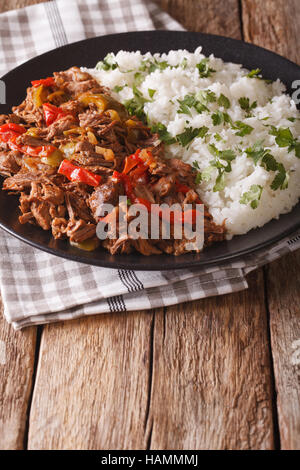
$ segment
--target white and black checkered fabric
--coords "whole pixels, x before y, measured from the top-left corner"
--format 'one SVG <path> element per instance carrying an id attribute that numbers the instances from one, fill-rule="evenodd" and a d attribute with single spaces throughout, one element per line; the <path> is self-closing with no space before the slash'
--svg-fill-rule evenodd
<path id="1" fill-rule="evenodd" d="M 12 323 L 16 330 L 27 326 L 77 318 L 86 315 L 148 309 L 176 304 L 186 301 L 237 291 L 248 287 L 245 276 L 248 272 L 293 250 L 300 247 L 300 231 L 289 238 L 282 241 L 271 248 L 233 263 L 207 269 L 193 269 L 168 272 L 146 272 L 100 268 L 85 265 L 62 259 L 37 250 L 26 245 L 1 230 L 0 235 L 0 284 L 5 316 L 8 322 Z M 55 0 L 6 13 L 0 15 L 0 75 L 32 57 L 59 46 L 86 38 L 105 34 L 139 30 L 164 29 L 179 30 L 183 27 L 158 8 L 156 4 L 145 0 Z"/>

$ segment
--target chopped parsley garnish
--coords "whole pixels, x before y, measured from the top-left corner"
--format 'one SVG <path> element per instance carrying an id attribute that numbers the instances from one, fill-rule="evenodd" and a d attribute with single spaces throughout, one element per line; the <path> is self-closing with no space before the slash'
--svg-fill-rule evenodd
<path id="1" fill-rule="evenodd" d="M 279 147 L 283 148 L 284 147 L 288 147 L 288 153 L 295 149 L 295 154 L 297 158 L 300 158 L 300 141 L 293 137 L 293 135 L 290 129 L 288 128 L 276 128 L 275 126 L 271 126 L 271 131 L 270 129 L 269 134 L 275 136 L 275 141 Z"/>
<path id="2" fill-rule="evenodd" d="M 261 166 L 262 166 L 268 171 L 277 171 L 278 167 L 278 163 L 277 161 L 272 154 L 271 154 L 266 150 L 265 149 L 264 154 L 261 160 Z"/>
<path id="3" fill-rule="evenodd" d="M 177 112 L 180 114 L 186 114 L 192 117 L 191 111 L 189 111 L 193 108 L 200 114 L 206 111 L 210 111 L 206 105 L 210 102 L 216 101 L 216 97 L 214 93 L 209 90 L 204 90 L 199 92 L 195 95 L 191 94 L 186 95 L 182 100 L 177 100 L 180 106 Z"/>
<path id="4" fill-rule="evenodd" d="M 182 147 L 186 147 L 197 137 L 201 138 L 205 137 L 209 129 L 205 126 L 198 128 L 186 127 L 184 131 L 180 134 L 179 134 L 174 137 L 168 132 L 167 128 L 164 124 L 160 123 L 155 123 L 151 128 L 152 133 L 158 133 L 160 140 L 164 142 L 168 145 L 178 142 Z"/>
<path id="5" fill-rule="evenodd" d="M 205 126 L 204 126 L 200 128 L 194 128 L 190 127 L 186 128 L 185 129 L 183 133 L 177 135 L 176 138 L 177 142 L 184 147 L 188 146 L 192 141 L 193 140 L 197 137 L 203 138 L 207 133 L 209 129 Z"/>
<path id="6" fill-rule="evenodd" d="M 275 190 L 279 189 L 287 189 L 288 185 L 289 176 L 284 167 L 282 163 L 278 163 L 277 161 L 271 153 L 269 149 L 264 148 L 262 145 L 262 141 L 258 141 L 251 147 L 246 150 L 247 156 L 253 160 L 254 164 L 258 164 L 259 160 L 261 166 L 265 168 L 266 171 L 271 171 L 276 172 L 274 179 L 271 184 L 271 189 Z"/>
<path id="7" fill-rule="evenodd" d="M 215 140 L 218 141 L 222 141 L 223 140 L 219 133 L 215 133 L 214 136 Z"/>
<path id="8" fill-rule="evenodd" d="M 215 93 L 209 90 L 201 90 L 194 94 L 186 94 L 182 100 L 176 100 L 179 104 L 178 114 L 184 114 L 192 116 L 191 109 L 194 108 L 199 114 L 209 111 L 207 106 L 209 102 L 210 103 L 217 101 Z"/>
<path id="9" fill-rule="evenodd" d="M 196 105 L 197 104 L 197 100 L 195 99 L 194 95 L 184 95 L 186 96 L 182 99 L 184 100 L 177 100 L 180 105 L 180 106 L 177 112 L 180 114 L 186 114 L 190 116 L 192 115 L 190 109 Z"/>
<path id="10" fill-rule="evenodd" d="M 223 106 L 226 110 L 227 109 L 230 107 L 230 102 L 228 98 L 224 95 L 221 92 L 221 95 L 219 97 L 217 101 L 219 105 L 219 106 Z"/>
<path id="11" fill-rule="evenodd" d="M 258 141 L 251 147 L 247 148 L 245 152 L 246 152 L 247 156 L 252 159 L 255 165 L 256 165 L 261 158 L 268 152 L 262 145 L 263 141 Z"/>
<path id="12" fill-rule="evenodd" d="M 209 103 L 216 102 L 217 100 L 216 94 L 210 90 L 209 89 L 207 90 L 199 90 L 195 95 L 198 101 L 202 104 L 206 105 Z"/>
<path id="13" fill-rule="evenodd" d="M 141 72 L 136 72 L 134 75 L 134 82 L 136 86 L 142 85 L 140 84 L 144 81 L 145 77 Z"/>
<path id="14" fill-rule="evenodd" d="M 270 79 L 264 79 L 261 75 L 261 69 L 257 68 L 250 71 L 246 76 L 249 78 L 256 78 L 260 80 L 264 80 L 267 83 L 271 83 L 274 81 Z"/>
<path id="15" fill-rule="evenodd" d="M 156 70 L 164 70 L 171 65 L 166 61 L 162 61 L 160 62 L 155 59 L 153 59 L 153 61 L 150 59 L 146 59 L 144 60 L 143 60 L 140 67 L 139 66 L 139 71 L 148 73 L 149 74 L 155 71 Z"/>
<path id="16" fill-rule="evenodd" d="M 200 183 L 202 180 L 202 175 L 200 171 L 199 171 L 200 169 L 198 161 L 194 161 L 192 164 L 192 170 L 196 172 L 195 180 L 195 184 L 200 184 Z"/>
<path id="17" fill-rule="evenodd" d="M 214 193 L 215 192 L 222 191 L 225 187 L 225 176 L 224 172 L 221 172 L 219 168 L 219 173 L 216 179 L 215 184 L 213 188 Z"/>
<path id="18" fill-rule="evenodd" d="M 202 174 L 199 172 L 197 172 L 195 179 L 195 184 L 200 184 L 200 183 L 202 179 Z"/>
<path id="19" fill-rule="evenodd" d="M 202 171 L 201 176 L 201 180 L 206 182 L 210 181 L 210 180 L 212 176 L 213 171 L 215 170 L 215 166 L 210 165 Z"/>
<path id="20" fill-rule="evenodd" d="M 153 97 L 156 92 L 156 90 L 154 89 L 150 89 L 149 87 L 148 91 L 148 95 L 149 93 L 150 98 L 154 98 Z"/>
<path id="21" fill-rule="evenodd" d="M 213 123 L 214 126 L 219 125 L 223 123 L 228 123 L 232 124 L 232 121 L 228 113 L 218 110 L 213 114 L 211 116 Z"/>
<path id="22" fill-rule="evenodd" d="M 288 186 L 289 176 L 284 167 L 282 163 L 277 163 L 277 172 L 273 181 L 271 184 L 271 189 L 276 190 L 280 188 L 282 190 L 287 188 Z"/>
<path id="23" fill-rule="evenodd" d="M 180 67 L 184 69 L 186 69 L 188 64 L 187 63 L 187 58 L 185 57 L 180 64 Z"/>
<path id="24" fill-rule="evenodd" d="M 200 184 L 200 183 L 202 180 L 202 176 L 200 171 L 199 171 L 200 169 L 198 161 L 194 161 L 192 164 L 192 169 L 195 173 L 196 171 L 195 181 L 194 179 L 195 184 Z"/>
<path id="25" fill-rule="evenodd" d="M 240 105 L 241 108 L 246 112 L 248 117 L 251 116 L 251 111 L 257 107 L 257 102 L 255 101 L 250 104 L 250 102 L 249 98 L 245 97 L 241 97 L 238 101 Z"/>
<path id="26" fill-rule="evenodd" d="M 180 64 L 176 65 L 171 65 L 166 61 L 159 61 L 156 59 L 144 59 L 141 64 L 139 68 L 139 71 L 149 74 L 155 71 L 155 70 L 159 70 L 162 71 L 169 67 L 173 69 L 173 68 L 177 68 L 181 67 L 182 69 L 186 69 L 188 65 L 188 61 L 186 57 L 184 57 Z"/>
<path id="27" fill-rule="evenodd" d="M 113 89 L 114 92 L 118 93 L 124 89 L 127 85 L 123 85 L 123 86 L 116 85 Z"/>
<path id="28" fill-rule="evenodd" d="M 110 54 L 112 53 L 108 54 L 107 54 L 103 61 L 98 62 L 96 66 L 96 69 L 101 69 L 106 71 L 115 69 L 118 67 L 118 63 L 115 61 L 115 57 L 114 54 Z"/>
<path id="29" fill-rule="evenodd" d="M 211 154 L 219 160 L 223 160 L 227 162 L 227 165 L 225 166 L 226 172 L 230 172 L 232 170 L 230 162 L 234 160 L 236 157 L 236 155 L 234 151 L 230 149 L 226 150 L 219 150 L 214 144 L 210 144 L 209 143 L 208 148 Z"/>
<path id="30" fill-rule="evenodd" d="M 207 58 L 203 58 L 200 63 L 196 64 L 196 66 L 198 70 L 200 78 L 206 78 L 210 76 L 214 72 L 216 72 L 217 71 L 209 67 L 209 59 Z"/>
<path id="31" fill-rule="evenodd" d="M 176 139 L 167 131 L 167 127 L 163 124 L 159 122 L 159 123 L 154 124 L 151 129 L 151 132 L 156 133 L 159 135 L 160 140 L 164 142 L 168 145 L 170 145 L 176 142 Z"/>
<path id="32" fill-rule="evenodd" d="M 213 170 L 211 169 L 216 168 L 218 171 L 218 176 L 217 176 L 213 190 L 215 192 L 223 190 L 225 186 L 225 172 L 229 173 L 232 169 L 231 163 L 236 157 L 236 153 L 232 150 L 220 150 L 213 144 L 208 145 L 208 149 L 213 156 L 215 157 L 214 160 L 210 161 L 210 166 L 206 168 L 202 174 L 202 179 L 206 181 L 211 175 Z"/>
<path id="33" fill-rule="evenodd" d="M 213 114 L 211 115 L 212 121 L 214 126 L 220 125 L 224 123 L 228 123 L 233 128 L 231 129 L 237 130 L 236 135 L 243 137 L 248 134 L 249 134 L 253 131 L 253 127 L 241 121 L 235 121 L 234 123 L 228 113 L 218 110 Z"/>
<path id="34" fill-rule="evenodd" d="M 249 202 L 252 209 L 256 209 L 258 206 L 259 200 L 261 199 L 261 195 L 264 188 L 260 185 L 253 184 L 255 185 L 251 185 L 250 190 L 242 194 L 240 201 L 239 199 L 240 204 L 249 204 Z"/>
<path id="35" fill-rule="evenodd" d="M 144 106 L 146 102 L 149 102 L 149 100 L 145 99 L 143 95 L 137 88 L 134 84 L 133 87 L 133 91 L 134 97 L 128 100 L 124 103 L 124 105 L 129 113 L 130 115 L 134 115 L 145 123 L 147 122 L 147 117 L 144 111 Z"/>
<path id="36" fill-rule="evenodd" d="M 261 75 L 261 69 L 257 68 L 258 69 L 252 69 L 246 76 L 249 78 L 261 78 L 260 73 Z"/>

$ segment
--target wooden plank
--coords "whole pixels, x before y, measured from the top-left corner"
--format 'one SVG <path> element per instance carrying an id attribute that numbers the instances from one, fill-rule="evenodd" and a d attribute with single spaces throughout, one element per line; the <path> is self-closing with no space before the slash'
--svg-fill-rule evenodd
<path id="1" fill-rule="evenodd" d="M 289 450 L 300 449 L 300 282 L 299 278 L 300 266 L 300 252 L 289 255 L 278 261 L 271 264 L 267 270 L 267 282 L 273 359 L 276 382 L 278 415 L 281 444 L 281 448 Z"/>
<path id="2" fill-rule="evenodd" d="M 300 449 L 300 390 L 299 355 L 300 333 L 299 321 L 300 313 L 299 309 L 300 301 L 299 276 L 300 255 L 299 251 L 279 261 L 270 264 L 266 270 L 270 319 L 271 340 L 277 395 L 278 421 L 282 449 Z M 300 64 L 300 41 L 299 37 L 300 3 L 296 0 L 266 0 L 262 3 L 257 0 L 243 0 L 242 5 L 244 30 L 246 39 L 273 50 Z"/>
<path id="3" fill-rule="evenodd" d="M 85 319 L 47 326 L 44 331 L 41 343 L 39 364 L 30 417 L 28 449 L 146 449 L 148 439 L 148 432 L 146 428 L 150 381 L 152 334 L 154 315 L 152 311 L 129 314 L 102 315 Z"/>
<path id="4" fill-rule="evenodd" d="M 300 9 L 300 5 L 298 0 L 263 0 L 242 0 L 242 14 L 244 37 L 246 41 L 251 42 L 276 52 L 289 58 L 294 61 L 299 62 L 299 39 Z"/>
<path id="5" fill-rule="evenodd" d="M 7 323 L 3 317 L 2 305 L 0 296 L 0 401 L 1 405 L 0 410 L 0 450 L 16 450 L 23 449 L 26 429 L 27 414 L 32 385 L 32 379 L 34 368 L 34 363 L 36 339 L 36 327 L 26 329 L 24 332 L 16 332 Z"/>
<path id="6" fill-rule="evenodd" d="M 239 0 L 227 0 L 225 1 L 215 0 L 155 0 L 159 5 L 183 26 L 188 30 L 228 36 L 239 39 L 241 36 L 241 27 L 239 17 Z"/>
<path id="7" fill-rule="evenodd" d="M 270 372 L 266 318 L 263 300 L 263 279 L 261 274 L 253 273 L 249 278 L 250 286 L 248 291 L 180 305 L 168 310 L 165 316 L 161 313 L 157 314 L 155 319 L 152 392 L 150 405 L 149 420 L 153 428 L 151 442 L 152 449 L 269 449 L 274 447 L 271 402 L 272 390 Z"/>

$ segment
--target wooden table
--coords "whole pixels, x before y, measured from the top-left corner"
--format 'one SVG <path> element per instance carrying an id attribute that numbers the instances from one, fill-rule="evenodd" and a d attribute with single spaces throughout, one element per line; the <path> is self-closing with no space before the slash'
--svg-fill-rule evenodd
<path id="1" fill-rule="evenodd" d="M 16 332 L 0 319 L 0 449 L 300 449 L 300 255 L 299 251 L 250 274 L 248 291 L 183 304 L 167 308 L 123 314 L 105 315 Z M 300 63 L 299 25 L 300 21 L 300 1 L 293 0 L 161 0 L 161 6 L 190 30 L 221 34 L 255 43 L 277 52 Z M 40 0 L 1 1 L 0 11 L 35 3 Z"/>

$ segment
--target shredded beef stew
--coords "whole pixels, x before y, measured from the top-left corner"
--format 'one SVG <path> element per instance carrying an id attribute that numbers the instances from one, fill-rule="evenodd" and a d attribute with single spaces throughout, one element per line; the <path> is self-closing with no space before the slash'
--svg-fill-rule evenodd
<path id="1" fill-rule="evenodd" d="M 112 204 L 113 210 L 107 217 L 118 214 L 121 209 L 120 196 L 125 197 L 125 204 L 139 203 L 148 211 L 150 224 L 151 204 L 179 204 L 183 208 L 186 203 L 194 205 L 201 203 L 194 187 L 195 174 L 191 166 L 176 159 L 168 160 L 164 155 L 164 148 L 157 135 L 134 116 L 129 116 L 126 109 L 110 95 L 109 90 L 103 87 L 88 74 L 75 67 L 68 70 L 54 73 L 53 77 L 34 81 L 27 91 L 26 99 L 18 106 L 13 107 L 12 114 L 0 116 L 0 174 L 5 177 L 2 189 L 19 196 L 21 214 L 19 220 L 21 224 L 35 224 L 46 230 L 51 230 L 55 239 L 67 239 L 80 249 L 91 250 L 101 245 L 112 253 L 129 253 L 135 250 L 144 255 L 164 253 L 178 255 L 186 252 L 186 240 L 173 238 L 164 239 L 161 232 L 157 239 L 133 239 L 128 235 L 119 235 L 118 227 L 114 227 L 116 236 L 100 242 L 96 235 L 97 224 L 101 219 L 101 210 L 105 204 Z M 212 217 L 205 207 L 204 216 L 204 246 L 224 239 L 225 227 L 214 224 Z"/>

